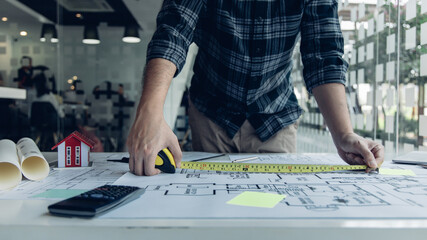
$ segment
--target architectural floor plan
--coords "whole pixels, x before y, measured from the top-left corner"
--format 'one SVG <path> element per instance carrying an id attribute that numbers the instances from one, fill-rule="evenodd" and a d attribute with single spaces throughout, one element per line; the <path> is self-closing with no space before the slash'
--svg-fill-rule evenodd
<path id="1" fill-rule="evenodd" d="M 362 172 L 350 173 L 272 174 L 217 172 L 210 172 L 194 170 L 182 170 L 177 174 L 162 174 L 152 177 L 140 177 L 127 173 L 114 184 L 134 185 L 146 188 L 146 192 L 141 198 L 107 214 L 102 217 L 109 218 L 286 218 L 416 218 L 427 218 L 427 170 L 417 166 L 384 164 L 386 167 L 412 169 L 417 176 L 400 176 L 373 174 L 369 174 Z M 231 205 L 226 203 L 239 194 L 246 191 L 253 191 L 286 195 L 284 199 L 272 209 Z"/>

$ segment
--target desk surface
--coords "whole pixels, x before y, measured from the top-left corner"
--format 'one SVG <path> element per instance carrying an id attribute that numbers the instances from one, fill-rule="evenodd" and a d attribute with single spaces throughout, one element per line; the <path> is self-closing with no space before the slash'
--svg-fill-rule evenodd
<path id="1" fill-rule="evenodd" d="M 13 88 L 7 87 L 0 87 L 0 98 L 13 99 L 26 99 L 26 90 L 24 89 Z"/>
<path id="2" fill-rule="evenodd" d="M 140 237 L 159 239 L 171 238 L 176 239 L 274 239 L 372 239 L 426 239 L 427 233 L 427 219 L 368 219 L 252 219 L 111 219 L 98 218 L 92 219 L 63 218 L 51 216 L 47 212 L 47 206 L 58 200 L 0 200 L 0 239 L 22 239 L 30 237 L 34 239 L 95 239 L 142 238 Z M 56 155 L 52 154 L 47 158 L 52 159 Z"/>

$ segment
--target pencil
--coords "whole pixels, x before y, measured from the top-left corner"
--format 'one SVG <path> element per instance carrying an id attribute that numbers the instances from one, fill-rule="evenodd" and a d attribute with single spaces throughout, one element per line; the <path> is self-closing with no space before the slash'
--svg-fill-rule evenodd
<path id="1" fill-rule="evenodd" d="M 251 157 L 243 158 L 230 161 L 233 163 L 238 162 L 240 162 L 252 160 L 258 159 L 260 157 L 254 156 L 256 157 Z"/>

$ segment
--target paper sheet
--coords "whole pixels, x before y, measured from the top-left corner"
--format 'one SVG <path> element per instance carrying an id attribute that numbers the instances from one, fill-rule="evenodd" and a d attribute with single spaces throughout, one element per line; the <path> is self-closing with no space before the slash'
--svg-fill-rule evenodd
<path id="1" fill-rule="evenodd" d="M 16 144 L 10 140 L 5 139 L 0 141 L 0 190 L 10 189 L 18 185 L 21 181 L 22 177 L 20 165 L 17 153 L 16 152 Z"/>
<path id="2" fill-rule="evenodd" d="M 419 135 L 422 136 L 427 136 L 427 116 L 423 115 L 419 115 Z"/>
<path id="3" fill-rule="evenodd" d="M 351 21 L 354 22 L 357 20 L 357 10 L 359 9 L 355 8 L 352 8 L 351 11 Z"/>
<path id="4" fill-rule="evenodd" d="M 405 106 L 408 107 L 414 107 L 415 103 L 415 88 L 413 87 L 406 87 L 405 90 Z"/>
<path id="5" fill-rule="evenodd" d="M 386 53 L 389 54 L 394 53 L 395 51 L 395 43 L 396 39 L 395 38 L 395 34 L 390 34 L 392 35 L 387 36 L 387 42 Z"/>
<path id="6" fill-rule="evenodd" d="M 389 61 L 391 62 L 387 62 L 386 67 L 386 80 L 390 81 L 395 79 L 395 61 Z"/>
<path id="7" fill-rule="evenodd" d="M 358 32 L 358 40 L 361 41 L 365 39 L 365 29 L 363 24 L 362 23 L 359 27 Z"/>
<path id="8" fill-rule="evenodd" d="M 424 23 L 422 23 L 421 26 L 420 43 L 422 45 L 423 45 L 427 44 L 427 22 Z"/>
<path id="9" fill-rule="evenodd" d="M 360 70 L 359 68 L 357 72 L 358 80 L 358 84 L 366 83 L 365 82 L 365 75 L 364 68 L 360 68 Z"/>
<path id="10" fill-rule="evenodd" d="M 383 64 L 380 64 L 376 65 L 376 82 L 382 82 L 384 78 L 384 72 L 383 74 L 384 69 L 384 65 Z"/>
<path id="11" fill-rule="evenodd" d="M 384 168 L 380 168 L 379 170 L 379 174 L 386 175 L 392 175 L 409 176 L 416 176 L 416 175 L 412 170 L 408 169 L 394 169 Z"/>
<path id="12" fill-rule="evenodd" d="M 407 50 L 415 48 L 416 44 L 416 26 L 405 31 L 405 49 Z"/>
<path id="13" fill-rule="evenodd" d="M 374 44 L 375 43 L 371 42 L 367 44 L 366 55 L 366 60 L 372 60 L 374 56 Z"/>
<path id="14" fill-rule="evenodd" d="M 385 122 L 386 127 L 385 132 L 388 133 L 394 133 L 394 116 L 386 116 L 386 124 Z"/>
<path id="15" fill-rule="evenodd" d="M 374 19 L 372 18 L 371 17 L 368 21 L 367 37 L 369 37 L 373 35 L 374 33 Z"/>
<path id="16" fill-rule="evenodd" d="M 377 33 L 378 33 L 384 30 L 384 14 L 383 12 L 379 14 L 377 20 Z"/>
<path id="17" fill-rule="evenodd" d="M 375 106 L 382 106 L 382 91 L 383 90 L 379 89 L 377 91 L 376 89 L 375 100 Z"/>
<path id="18" fill-rule="evenodd" d="M 266 193 L 257 192 L 253 192 L 247 191 L 248 192 L 244 192 L 227 202 L 227 204 L 231 204 L 240 206 L 257 207 L 273 208 L 282 200 L 286 197 L 285 195 Z"/>
<path id="19" fill-rule="evenodd" d="M 408 2 L 406 4 L 406 21 L 408 21 L 412 19 L 416 16 L 416 0 L 408 0 Z"/>
<path id="20" fill-rule="evenodd" d="M 358 50 L 358 63 L 361 63 L 365 61 L 365 46 L 363 45 L 359 47 Z"/>
<path id="21" fill-rule="evenodd" d="M 374 101 L 373 96 L 374 98 L 373 91 L 368 91 L 367 94 L 367 103 L 366 105 L 370 106 L 374 106 Z"/>
<path id="22" fill-rule="evenodd" d="M 360 3 L 358 7 L 358 19 L 363 19 L 365 16 L 365 5 L 364 3 Z"/>
<path id="23" fill-rule="evenodd" d="M 391 107 L 395 105 L 394 101 L 394 97 L 395 93 L 394 89 L 390 89 L 392 88 L 388 89 L 387 88 L 387 92 L 386 103 L 388 107 Z"/>
<path id="24" fill-rule="evenodd" d="M 369 174 L 363 172 L 351 173 L 283 174 L 260 174 L 221 172 L 205 172 L 194 170 L 183 170 L 176 174 L 162 174 L 151 177 L 140 177 L 127 173 L 114 184 L 132 185 L 145 188 L 146 192 L 138 199 L 133 201 L 102 216 L 99 218 L 135 218 L 184 219 L 188 218 L 205 219 L 243 218 L 266 219 L 317 219 L 321 218 L 334 219 L 420 218 L 427 219 L 427 171 L 409 166 L 401 167 L 384 162 L 383 168 L 406 169 L 413 170 L 416 176 Z M 228 204 L 226 203 L 243 192 L 254 192 L 287 195 L 273 208 L 247 207 Z M 328 158 L 326 154 L 323 159 Z"/>
<path id="25" fill-rule="evenodd" d="M 425 54 L 420 56 L 420 76 L 427 76 L 427 68 L 424 66 L 427 66 L 427 54 Z"/>
<path id="26" fill-rule="evenodd" d="M 421 9 L 421 14 L 427 13 L 427 0 L 422 0 Z"/>

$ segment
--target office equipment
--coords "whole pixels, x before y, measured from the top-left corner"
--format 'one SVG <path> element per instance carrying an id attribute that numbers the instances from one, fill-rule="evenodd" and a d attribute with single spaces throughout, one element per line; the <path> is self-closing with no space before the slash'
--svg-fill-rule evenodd
<path id="1" fill-rule="evenodd" d="M 92 217 L 104 213 L 113 208 L 131 201 L 141 196 L 146 190 L 137 187 L 110 185 L 104 185 L 85 192 L 73 197 L 64 200 L 48 206 L 48 209 L 51 214 L 63 216 L 80 217 Z"/>
<path id="2" fill-rule="evenodd" d="M 296 164 L 273 164 L 251 163 L 240 163 L 236 162 L 230 163 L 206 162 L 181 162 L 181 169 L 193 169 L 213 171 L 245 172 L 264 173 L 298 173 L 321 172 L 334 172 L 338 171 L 359 170 L 363 170 L 367 169 L 367 165 L 318 165 Z"/>
<path id="3" fill-rule="evenodd" d="M 38 181 L 43 179 L 49 175 L 49 166 L 46 160 L 32 139 L 28 138 L 21 138 L 16 145 L 13 141 L 5 139 L 0 141 L 0 190 L 10 189 L 16 187 L 21 182 L 22 174 L 29 180 Z"/>
<path id="4" fill-rule="evenodd" d="M 427 152 L 419 151 L 413 151 L 402 155 L 396 156 L 391 160 L 395 163 L 407 164 L 410 164 L 427 165 Z"/>
<path id="5" fill-rule="evenodd" d="M 237 159 L 231 161 L 232 163 L 241 162 L 253 160 L 255 160 L 259 158 L 255 156 L 254 157 L 250 157 Z"/>

